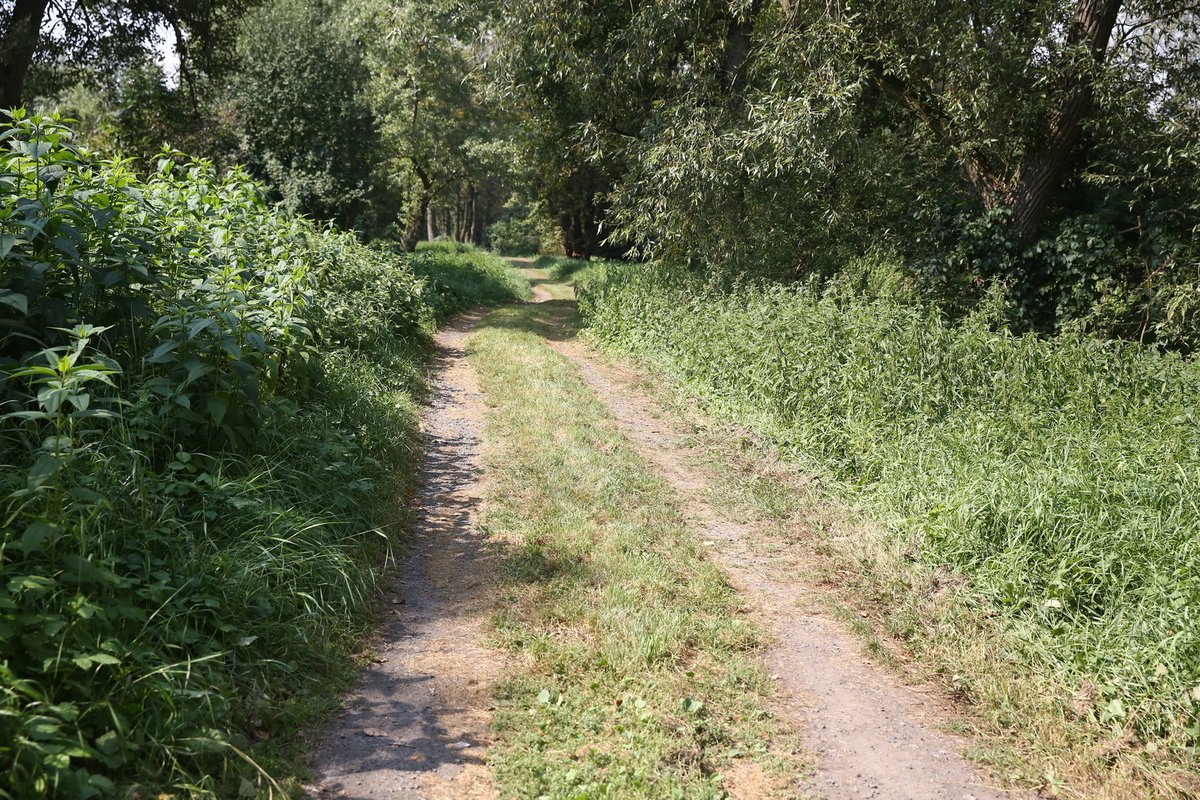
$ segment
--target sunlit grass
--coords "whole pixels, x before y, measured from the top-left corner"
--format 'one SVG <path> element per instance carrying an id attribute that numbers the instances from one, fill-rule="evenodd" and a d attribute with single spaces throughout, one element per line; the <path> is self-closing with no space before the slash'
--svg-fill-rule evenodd
<path id="1" fill-rule="evenodd" d="M 825 489 L 865 513 L 881 536 L 874 557 L 867 547 L 843 563 L 896 604 L 889 625 L 918 651 L 935 651 L 957 693 L 995 707 L 1000 724 L 1024 731 L 1055 718 L 1087 732 L 1075 755 L 1141 773 L 1156 785 L 1172 769 L 1194 769 L 1200 726 L 1193 689 L 1200 684 L 1200 587 L 1193 567 L 1200 562 L 1200 435 L 1194 412 L 1200 375 L 1194 362 L 1137 346 L 1075 338 L 1048 340 L 995 333 L 983 315 L 953 325 L 917 302 L 861 294 L 836 285 L 820 295 L 798 288 L 750 287 L 720 292 L 698 280 L 654 274 L 643 266 L 610 269 L 579 289 L 590 336 L 604 346 L 641 357 L 674 377 L 718 416 L 747 425 L 773 443 L 800 474 L 819 476 Z M 943 626 L 963 623 L 1004 652 L 976 673 L 953 668 L 955 629 L 930 624 L 934 610 L 903 585 L 905 563 L 967 580 L 955 595 L 964 616 Z M 767 497 L 763 512 L 788 517 L 786 499 Z M 959 635 L 960 653 L 979 643 Z M 870 559 L 885 553 L 896 560 L 872 566 Z"/>
<path id="2" fill-rule="evenodd" d="M 723 770 L 736 763 L 762 770 L 782 792 L 795 776 L 779 726 L 765 710 L 772 684 L 756 663 L 763 633 L 744 618 L 740 599 L 704 554 L 700 540 L 682 524 L 671 490 L 636 456 L 574 366 L 547 348 L 541 335 L 558 335 L 558 313 L 542 305 L 505 309 L 489 315 L 469 341 L 470 357 L 493 409 L 487 423 L 488 508 L 485 525 L 506 549 L 501 568 L 504 610 L 494 619 L 497 642 L 521 655 L 520 666 L 500 687 L 495 723 L 499 738 L 491 759 L 503 797 L 579 797 L 724 798 Z"/>

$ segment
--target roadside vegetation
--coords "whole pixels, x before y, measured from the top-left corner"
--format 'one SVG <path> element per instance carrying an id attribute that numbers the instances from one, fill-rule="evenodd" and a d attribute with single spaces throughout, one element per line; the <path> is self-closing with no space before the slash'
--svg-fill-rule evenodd
<path id="1" fill-rule="evenodd" d="M 638 265 L 608 265 L 577 289 L 589 334 L 597 344 L 638 357 L 665 371 L 719 416 L 748 426 L 779 447 L 787 459 L 877 522 L 889 553 L 967 582 L 953 593 L 965 618 L 982 618 L 1001 632 L 991 670 L 1034 679 L 1051 699 L 1050 712 L 1091 730 L 1088 758 L 1110 759 L 1143 774 L 1149 787 L 1187 789 L 1200 737 L 1200 638 L 1192 616 L 1200 595 L 1193 573 L 1200 525 L 1194 498 L 1200 485 L 1200 440 L 1196 423 L 1197 366 L 1176 354 L 1075 335 L 1047 340 L 997 329 L 1000 301 L 956 323 L 908 289 L 903 274 L 884 258 L 866 258 L 824 286 L 748 285 L 723 288 L 687 275 L 665 275 Z M 895 617 L 914 649 L 945 645 L 944 632 L 902 618 L 912 606 L 896 608 Z M 1034 696 L 1003 710 L 1012 726 L 1030 728 L 1047 720 L 1029 715 L 1045 698 Z M 964 699 L 979 699 L 970 678 L 945 658 L 945 678 Z M 1013 698 L 992 691 L 989 700 L 1012 704 Z"/>
<path id="2" fill-rule="evenodd" d="M 767 710 L 773 684 L 754 657 L 764 635 L 744 614 L 740 600 L 680 518 L 671 491 L 633 451 L 572 363 L 549 349 L 544 337 L 561 337 L 572 305 L 555 301 L 493 311 L 468 341 L 469 356 L 492 409 L 487 421 L 488 506 L 484 526 L 505 554 L 500 566 L 501 610 L 494 621 L 497 642 L 522 656 L 497 689 L 496 742 L 489 756 L 502 797 L 724 798 L 749 774 L 756 787 L 785 790 L 796 781 L 790 737 Z"/>
<path id="3" fill-rule="evenodd" d="M 526 284 L 483 248 L 531 256 L 556 279 L 577 282 L 583 317 L 595 343 L 653 364 L 722 418 L 749 427 L 861 515 L 883 562 L 857 590 L 899 606 L 886 625 L 943 669 L 953 692 L 993 709 L 998 729 L 1068 740 L 1094 787 L 1132 775 L 1146 795 L 1200 794 L 1200 632 L 1198 368 L 1200 325 L 1200 9 L 1194 0 L 1010 0 L 941 4 L 716 0 L 565 3 L 560 0 L 212 0 L 178 3 L 18 0 L 0 10 L 0 139 L 0 717 L 0 795 L 236 794 L 278 790 L 267 776 L 289 760 L 286 732 L 324 708 L 399 529 L 431 329 L 458 309 L 530 297 Z M 665 689 L 636 695 L 662 718 L 685 694 L 676 645 L 709 635 L 729 675 L 742 670 L 723 615 L 737 610 L 700 566 L 661 563 L 660 543 L 692 558 L 667 509 L 643 518 L 643 471 L 623 453 L 567 438 L 561 455 L 531 445 L 512 408 L 495 418 L 521 463 L 494 463 L 514 497 L 537 497 L 530 536 L 563 565 L 582 564 L 681 613 L 664 661 L 637 661 L 630 636 L 570 605 L 567 589 L 621 607 L 574 572 L 547 573 L 552 592 L 534 602 L 513 578 L 514 626 L 539 626 L 534 608 L 556 609 L 572 639 L 502 637 L 532 659 L 529 676 L 506 689 L 504 785 L 639 787 L 637 771 L 618 778 L 592 760 L 572 777 L 521 763 L 518 746 L 548 749 L 524 724 L 551 715 L 581 743 L 585 724 L 649 730 L 598 710 L 615 677 L 604 658 Z M 505 310 L 478 339 L 475 361 L 495 391 L 602 442 L 608 431 L 553 360 L 521 335 L 543 312 Z M 680 770 L 660 786 L 691 793 L 728 761 L 734 707 L 707 700 L 703 715 L 679 714 Z M 996 642 L 990 665 L 955 670 L 955 646 Z M 650 543 L 639 574 L 603 537 Z M 932 611 L 916 600 L 932 580 L 957 611 Z M 580 517 L 585 496 L 614 518 Z M 514 555 L 514 576 L 537 561 Z"/>
<path id="4" fill-rule="evenodd" d="M 496 258 L 471 251 L 439 248 L 411 257 L 361 245 L 353 237 L 266 204 L 263 189 L 238 172 L 221 177 L 208 165 L 168 153 L 144 179 L 123 161 L 97 159 L 72 144 L 72 131 L 52 119 L 20 117 L 5 128 L 0 180 L 9 190 L 0 201 L 2 380 L 0 494 L 4 518 L 0 596 L 0 796 L 86 798 L 160 792 L 228 796 L 281 789 L 272 776 L 290 774 L 293 737 L 335 701 L 356 640 L 370 624 L 370 599 L 403 530 L 402 498 L 414 475 L 416 413 L 431 330 L 441 318 L 469 305 L 515 299 L 529 290 Z"/>

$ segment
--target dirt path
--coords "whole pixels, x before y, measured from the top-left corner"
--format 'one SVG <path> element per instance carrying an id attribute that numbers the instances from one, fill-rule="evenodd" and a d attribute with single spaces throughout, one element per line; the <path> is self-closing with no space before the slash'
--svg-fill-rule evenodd
<path id="1" fill-rule="evenodd" d="M 485 619 L 494 609 L 491 587 L 494 560 L 473 525 L 482 493 L 479 451 L 485 403 L 463 353 L 463 342 L 481 315 L 468 315 L 444 329 L 437 335 L 438 359 L 433 403 L 426 417 L 428 444 L 416 501 L 415 543 L 401 568 L 389 617 L 374 647 L 375 656 L 314 758 L 318 779 L 311 790 L 317 797 L 416 800 L 491 798 L 495 793 L 484 757 L 489 735 L 490 688 L 504 665 L 503 656 L 482 646 Z M 761 554 L 750 545 L 761 534 L 750 525 L 726 517 L 707 499 L 718 479 L 687 442 L 692 430 L 641 389 L 639 373 L 605 362 L 574 339 L 568 288 L 539 285 L 534 273 L 536 297 L 561 324 L 561 335 L 551 335 L 546 343 L 578 366 L 587 384 L 607 406 L 639 454 L 676 490 L 688 521 L 776 640 L 765 661 L 780 685 L 775 711 L 798 727 L 819 759 L 813 784 L 795 787 L 797 794 L 835 800 L 894 798 L 898 800 L 1001 800 L 1012 796 L 987 786 L 976 769 L 959 754 L 967 743 L 936 729 L 946 710 L 940 699 L 907 686 L 859 654 L 859 645 L 843 628 L 820 613 L 813 588 L 800 583 L 782 556 Z M 730 787 L 735 798 L 759 796 L 739 789 L 736 782 Z"/>
<path id="2" fill-rule="evenodd" d="M 479 454 L 484 404 L 473 372 L 464 358 L 463 342 L 482 314 L 463 315 L 436 334 L 437 357 L 433 401 L 425 416 L 426 448 L 415 502 L 414 541 L 399 569 L 388 617 L 372 646 L 374 657 L 314 756 L 314 771 L 319 777 L 309 790 L 319 798 L 425 800 L 489 798 L 494 794 L 484 757 L 489 735 L 490 688 L 503 664 L 503 655 L 482 646 L 484 622 L 491 613 L 492 558 L 473 524 L 481 496 Z"/>
<path id="3" fill-rule="evenodd" d="M 680 496 L 689 522 L 702 532 L 718 563 L 776 637 L 765 662 L 781 686 L 776 711 L 798 726 L 819 760 L 811 791 L 828 800 L 871 798 L 902 800 L 1001 800 L 1014 796 L 988 786 L 977 770 L 960 754 L 968 742 L 938 731 L 935 726 L 943 705 L 940 700 L 907 686 L 858 654 L 860 648 L 842 626 L 815 612 L 810 589 L 786 576 L 793 573 L 777 557 L 758 554 L 749 545 L 754 528 L 724 517 L 705 499 L 718 477 L 698 464 L 698 455 L 685 442 L 691 431 L 672 419 L 638 385 L 641 375 L 602 362 L 577 341 L 565 336 L 548 344 L 579 367 L 587 383 L 608 407 L 641 456 L 654 465 Z M 554 295 L 541 286 L 535 286 L 535 302 L 550 301 Z"/>

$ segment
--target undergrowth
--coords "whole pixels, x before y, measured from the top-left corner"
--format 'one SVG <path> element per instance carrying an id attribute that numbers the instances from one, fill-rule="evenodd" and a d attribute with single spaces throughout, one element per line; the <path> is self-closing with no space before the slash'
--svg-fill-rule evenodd
<path id="1" fill-rule="evenodd" d="M 556 280 L 565 281 L 584 282 L 595 279 L 603 275 L 606 265 L 612 262 L 600 259 L 581 260 L 558 256 L 539 256 L 534 263 L 535 268 L 546 270 L 549 275 Z"/>
<path id="2" fill-rule="evenodd" d="M 277 778 L 296 769 L 296 736 L 329 707 L 348 673 L 350 650 L 370 619 L 368 601 L 397 541 L 401 498 L 415 471 L 416 402 L 435 321 L 477 300 L 478 255 L 448 252 L 423 254 L 421 278 L 408 257 L 360 245 L 352 236 L 294 217 L 266 203 L 262 189 L 238 172 L 221 177 L 207 164 L 166 153 L 151 176 L 137 176 L 126 162 L 93 158 L 72 144 L 72 132 L 57 120 L 18 115 L 3 132 L 0 177 L 0 506 L 4 521 L 0 562 L 0 797 L 222 796 L 288 793 L 297 787 Z M 490 297 L 521 295 L 521 284 L 499 279 Z"/>
<path id="3" fill-rule="evenodd" d="M 903 278 L 882 259 L 869 257 L 826 287 L 716 286 L 711 281 L 636 265 L 608 268 L 577 288 L 582 312 L 594 341 L 647 360 L 673 375 L 717 414 L 750 426 L 780 447 L 792 461 L 881 524 L 894 552 L 942 573 L 966 578 L 957 602 L 1003 632 L 991 667 L 1040 677 L 1065 717 L 1091 732 L 1096 762 L 1140 771 L 1158 792 L 1191 790 L 1172 777 L 1194 772 L 1200 736 L 1200 583 L 1194 565 L 1200 562 L 1200 434 L 1195 413 L 1200 374 L 1195 363 L 1155 349 L 1071 335 L 1048 340 L 998 331 L 1000 300 L 953 324 L 905 288 Z M 962 697 L 978 699 L 969 674 L 946 675 Z M 1038 725 L 1017 707 L 1006 712 L 1011 726 Z M 922 628 L 912 625 L 904 631 L 920 651 Z"/>
<path id="4" fill-rule="evenodd" d="M 465 306 L 496 305 L 516 299 L 527 300 L 532 296 L 527 282 L 499 255 L 454 242 L 422 242 L 413 261 L 413 268 L 417 275 L 429 278 L 434 290 L 430 299 L 431 305 L 442 314 L 451 313 Z"/>

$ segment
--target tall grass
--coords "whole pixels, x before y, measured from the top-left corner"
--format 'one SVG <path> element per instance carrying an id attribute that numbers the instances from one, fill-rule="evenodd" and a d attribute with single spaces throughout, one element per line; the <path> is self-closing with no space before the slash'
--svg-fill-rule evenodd
<path id="1" fill-rule="evenodd" d="M 1197 413 L 1200 367 L 1175 355 L 1128 344 L 1068 336 L 1049 340 L 998 332 L 987 308 L 956 324 L 909 294 L 886 260 L 866 259 L 825 289 L 775 286 L 725 286 L 640 266 L 610 267 L 577 289 L 590 335 L 602 344 L 632 353 L 666 370 L 719 413 L 751 425 L 884 525 L 889 539 L 911 559 L 967 577 L 971 602 L 1006 628 L 1008 664 L 1054 676 L 1064 707 L 1074 697 L 1074 713 L 1148 759 L 1193 765 L 1200 740 L 1200 506 L 1200 430 Z"/>

